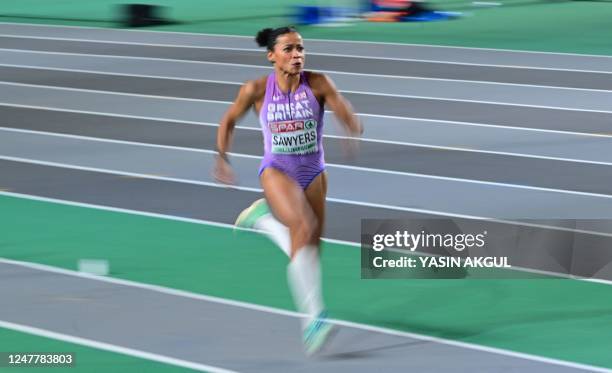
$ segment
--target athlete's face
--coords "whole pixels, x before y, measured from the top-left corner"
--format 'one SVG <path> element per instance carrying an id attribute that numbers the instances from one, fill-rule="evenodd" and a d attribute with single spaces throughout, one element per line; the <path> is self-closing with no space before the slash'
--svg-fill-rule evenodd
<path id="1" fill-rule="evenodd" d="M 278 36 L 275 45 L 274 50 L 268 52 L 268 59 L 275 64 L 275 66 L 283 72 L 292 75 L 298 74 L 303 70 L 305 59 L 305 54 L 302 37 L 296 31 Z"/>

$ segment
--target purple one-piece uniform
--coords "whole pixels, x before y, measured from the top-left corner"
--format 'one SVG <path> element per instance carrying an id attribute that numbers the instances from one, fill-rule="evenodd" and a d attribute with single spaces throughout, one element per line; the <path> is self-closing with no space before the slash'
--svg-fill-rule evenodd
<path id="1" fill-rule="evenodd" d="M 264 156 L 259 171 L 260 176 L 265 168 L 272 167 L 281 171 L 293 179 L 304 189 L 325 169 L 324 153 L 322 145 L 323 119 L 324 110 L 310 89 L 304 71 L 300 75 L 300 84 L 295 92 L 285 93 L 278 86 L 276 82 L 276 75 L 274 72 L 267 77 L 265 98 L 259 116 L 264 138 Z"/>

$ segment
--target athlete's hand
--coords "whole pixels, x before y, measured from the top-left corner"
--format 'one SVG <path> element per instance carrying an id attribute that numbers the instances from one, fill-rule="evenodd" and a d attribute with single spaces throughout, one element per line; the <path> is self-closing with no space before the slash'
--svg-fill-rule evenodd
<path id="1" fill-rule="evenodd" d="M 347 131 L 346 137 L 342 139 L 341 143 L 345 159 L 350 160 L 355 159 L 359 151 L 359 144 L 360 146 L 359 138 L 363 132 L 363 127 L 360 121 L 357 121 L 357 128 Z"/>
<path id="2" fill-rule="evenodd" d="M 217 155 L 216 158 L 216 162 L 215 166 L 213 170 L 213 176 L 217 181 L 227 185 L 236 185 L 236 179 L 232 167 L 227 159 Z"/>
<path id="3" fill-rule="evenodd" d="M 359 139 L 353 136 L 350 136 L 342 138 L 341 144 L 345 160 L 351 160 L 355 159 L 359 151 Z"/>

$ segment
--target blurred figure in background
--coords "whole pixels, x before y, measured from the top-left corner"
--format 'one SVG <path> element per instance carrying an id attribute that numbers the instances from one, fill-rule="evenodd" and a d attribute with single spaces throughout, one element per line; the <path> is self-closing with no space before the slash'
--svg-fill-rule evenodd
<path id="1" fill-rule="evenodd" d="M 416 0 L 368 0 L 368 4 L 371 11 L 378 12 L 397 12 L 401 13 L 401 16 L 416 16 L 422 13 L 427 12 L 433 11 L 427 7 L 424 2 Z"/>
<path id="2" fill-rule="evenodd" d="M 328 322 L 322 296 L 320 261 L 320 240 L 325 219 L 325 201 L 327 189 L 327 181 L 322 143 L 324 104 L 333 110 L 351 138 L 362 134 L 362 127 L 351 106 L 339 93 L 330 79 L 324 74 L 304 71 L 305 55 L 303 37 L 292 27 L 261 30 L 256 37 L 257 45 L 267 48 L 267 57 L 274 69 L 271 74 L 245 83 L 241 88 L 236 99 L 221 120 L 217 139 L 218 153 L 214 174 L 218 181 L 233 185 L 235 178 L 227 156 L 233 130 L 237 120 L 252 106 L 258 115 L 264 136 L 264 156 L 259 170 L 260 180 L 264 190 L 265 199 L 258 200 L 240 214 L 236 222 L 237 227 L 262 229 L 283 251 L 291 259 L 288 268 L 288 281 L 297 309 L 308 316 L 302 322 L 304 344 L 307 353 L 312 354 L 321 348 L 333 328 Z"/>

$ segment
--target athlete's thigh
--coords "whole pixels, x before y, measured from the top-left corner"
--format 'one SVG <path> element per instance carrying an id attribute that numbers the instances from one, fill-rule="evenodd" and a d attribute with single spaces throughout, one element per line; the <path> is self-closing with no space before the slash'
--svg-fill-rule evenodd
<path id="1" fill-rule="evenodd" d="M 282 172 L 272 167 L 268 167 L 261 174 L 261 181 L 266 199 L 274 214 L 283 224 L 290 227 L 300 223 L 305 219 L 309 219 L 314 217 L 311 209 L 304 193 L 300 186 L 292 179 Z"/>
<path id="2" fill-rule="evenodd" d="M 325 201 L 327 190 L 327 175 L 325 171 L 323 171 L 310 183 L 305 192 L 306 198 L 317 219 L 317 227 L 315 239 L 316 239 L 318 245 L 318 240 L 322 234 L 325 221 Z"/>

